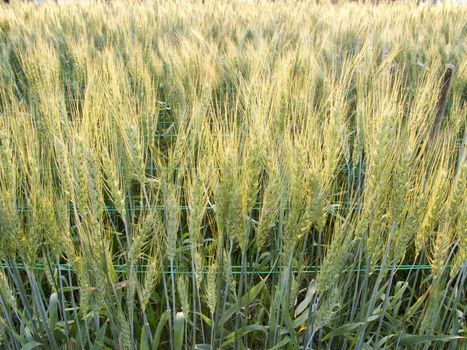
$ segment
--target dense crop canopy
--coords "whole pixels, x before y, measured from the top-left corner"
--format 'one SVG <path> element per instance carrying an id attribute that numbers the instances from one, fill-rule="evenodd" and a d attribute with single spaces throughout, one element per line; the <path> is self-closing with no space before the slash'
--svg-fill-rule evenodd
<path id="1" fill-rule="evenodd" d="M 460 349 L 465 343 L 466 323 L 467 232 L 466 228 L 467 6 L 417 6 L 408 2 L 373 5 L 350 3 L 317 5 L 310 1 L 179 1 L 175 1 L 0 5 L 0 348 L 5 349 L 189 349 L 442 349 Z"/>

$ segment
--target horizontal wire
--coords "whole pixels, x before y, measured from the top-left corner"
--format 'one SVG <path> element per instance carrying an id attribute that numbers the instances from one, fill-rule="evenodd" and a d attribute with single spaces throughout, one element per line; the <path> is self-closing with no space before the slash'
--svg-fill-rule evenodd
<path id="1" fill-rule="evenodd" d="M 159 211 L 164 211 L 167 207 L 163 205 L 155 205 L 157 206 L 145 207 L 137 206 L 130 208 L 126 208 L 127 211 L 133 212 L 142 211 L 140 212 L 156 210 Z M 344 201 L 343 203 L 347 205 L 332 204 L 337 208 L 335 209 L 348 209 L 352 208 L 359 209 L 363 207 L 363 204 L 353 206 L 348 204 L 353 203 L 350 201 Z M 23 212 L 30 212 L 34 210 L 28 206 L 24 206 L 16 209 L 16 211 L 20 213 Z M 103 211 L 110 212 L 118 212 L 117 208 L 113 206 L 105 206 Z M 189 211 L 190 207 L 186 205 L 181 205 L 176 208 L 182 211 Z M 257 202 L 255 207 L 250 209 L 256 211 L 262 209 L 261 205 L 264 204 L 261 202 Z M 207 206 L 205 210 L 211 211 L 215 211 L 215 206 Z M 290 209 L 289 207 L 285 207 L 282 209 L 286 210 Z"/>
<path id="2" fill-rule="evenodd" d="M 257 270 L 235 271 L 231 271 L 231 274 L 235 275 L 246 274 L 258 275 L 279 274 L 287 270 L 281 267 L 274 270 Z M 385 268 L 405 271 L 410 270 L 430 270 L 432 269 L 430 265 L 390 265 Z M 292 270 L 292 273 L 315 273 L 320 271 L 321 267 L 319 266 L 304 266 L 303 270 Z M 77 271 L 74 267 L 69 264 L 52 264 L 49 266 L 53 269 L 63 271 Z M 209 272 L 205 270 L 198 272 L 194 272 L 191 270 L 177 270 L 175 267 L 174 274 L 191 274 L 195 273 L 208 274 Z M 113 265 L 115 272 L 119 273 L 128 272 L 129 270 L 128 265 Z M 141 274 L 146 272 L 148 268 L 148 265 L 139 265 L 135 272 Z M 34 270 L 45 270 L 48 266 L 44 264 L 36 264 L 31 268 Z M 343 272 L 363 272 L 368 269 L 363 268 L 355 268 L 351 269 L 344 269 Z M 18 269 L 23 270 L 27 270 L 28 267 L 24 264 L 20 263 L 15 263 L 14 266 Z M 0 269 L 6 270 L 7 269 L 11 269 L 14 265 L 2 263 L 0 265 Z M 379 271 L 383 269 L 382 265 L 378 265 L 369 270 L 373 271 Z M 156 273 L 171 274 L 171 271 L 161 270 Z M 242 267 L 239 265 L 235 265 L 230 267 L 235 270 Z M 446 265 L 449 268 L 453 265 Z"/>

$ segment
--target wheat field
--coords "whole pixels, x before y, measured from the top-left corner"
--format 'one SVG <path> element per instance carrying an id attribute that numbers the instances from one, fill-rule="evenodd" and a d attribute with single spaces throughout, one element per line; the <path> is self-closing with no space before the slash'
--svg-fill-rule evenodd
<path id="1" fill-rule="evenodd" d="M 20 2 L 0 5 L 0 349 L 365 349 L 465 349 L 467 332 L 467 181 L 466 149 L 467 91 L 467 6 L 418 6 L 414 3 L 314 3 L 306 1 L 122 1 L 34 5 Z"/>

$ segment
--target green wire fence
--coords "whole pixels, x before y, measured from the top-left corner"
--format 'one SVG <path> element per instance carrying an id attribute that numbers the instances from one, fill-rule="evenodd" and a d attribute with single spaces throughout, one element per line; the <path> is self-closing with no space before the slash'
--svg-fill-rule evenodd
<path id="1" fill-rule="evenodd" d="M 164 211 L 166 207 L 163 205 L 156 205 L 152 206 L 135 206 L 125 209 L 131 211 L 148 211 L 153 210 Z M 348 209 L 352 208 L 355 209 L 359 209 L 363 207 L 362 204 L 358 205 L 350 205 L 350 201 L 343 203 L 347 205 L 333 204 L 331 205 L 337 209 Z M 28 212 L 34 210 L 27 206 L 24 206 L 17 208 L 17 212 Z M 104 211 L 109 212 L 117 212 L 118 210 L 115 206 L 104 206 Z M 187 205 L 179 205 L 177 208 L 182 211 L 189 211 L 191 208 Z M 257 202 L 256 205 L 251 210 L 261 210 L 262 202 Z M 211 211 L 215 211 L 215 206 L 207 206 L 205 210 Z M 287 210 L 288 208 L 287 206 L 282 209 Z"/>
<path id="2" fill-rule="evenodd" d="M 76 268 L 69 264 L 50 264 L 50 265 L 38 263 L 31 267 L 29 267 L 22 263 L 15 263 L 14 265 L 3 263 L 0 264 L 0 269 L 4 270 L 13 268 L 13 266 L 19 270 L 25 270 L 29 269 L 36 270 L 44 270 L 48 268 L 63 271 L 76 271 Z M 273 270 L 247 270 L 242 271 L 242 265 L 234 265 L 230 267 L 233 275 L 245 274 L 258 275 L 279 274 L 286 270 L 285 268 L 279 267 Z M 420 265 L 414 264 L 412 265 L 389 265 L 387 266 L 377 265 L 369 270 L 374 271 L 379 271 L 383 269 L 394 269 L 398 271 L 417 270 L 431 270 L 431 265 Z M 320 271 L 320 266 L 304 266 L 303 269 L 293 269 L 291 273 L 304 273 L 308 274 L 312 273 L 316 273 Z M 121 265 L 115 264 L 113 266 L 116 273 L 124 273 L 129 271 L 128 265 Z M 148 265 L 139 265 L 134 267 L 134 271 L 141 274 L 146 272 Z M 344 272 L 363 272 L 368 270 L 364 268 L 349 268 L 344 270 Z M 174 272 L 176 274 L 191 274 L 194 272 L 190 270 L 180 270 L 175 267 Z M 165 270 L 157 272 L 167 274 L 171 274 L 171 271 Z M 209 272 L 203 269 L 202 274 L 206 274 Z M 446 265 L 449 268 L 453 265 Z"/>

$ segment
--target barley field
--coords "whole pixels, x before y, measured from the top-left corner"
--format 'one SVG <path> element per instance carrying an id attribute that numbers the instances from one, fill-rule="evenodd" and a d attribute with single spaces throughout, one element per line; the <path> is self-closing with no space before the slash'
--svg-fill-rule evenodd
<path id="1" fill-rule="evenodd" d="M 124 1 L 54 4 L 13 3 L 0 5 L 0 349 L 256 349 L 465 349 L 467 332 L 467 190 L 466 139 L 467 101 L 467 6 L 418 6 L 414 3 L 314 3 L 306 1 Z"/>

